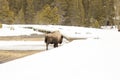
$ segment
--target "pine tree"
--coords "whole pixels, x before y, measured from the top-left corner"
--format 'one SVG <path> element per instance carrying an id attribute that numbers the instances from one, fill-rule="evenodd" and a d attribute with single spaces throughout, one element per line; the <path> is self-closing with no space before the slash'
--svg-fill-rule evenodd
<path id="1" fill-rule="evenodd" d="M 0 0 L 0 23 L 5 23 L 12 24 L 14 21 L 14 14 L 10 9 L 9 11 L 9 6 L 7 0 Z"/>
<path id="2" fill-rule="evenodd" d="M 33 0 L 34 8 L 34 9 L 36 12 L 42 10 L 43 7 L 48 4 L 48 5 L 52 6 L 54 1 L 55 0 Z"/>
<path id="3" fill-rule="evenodd" d="M 71 25 L 79 26 L 84 25 L 84 17 L 85 17 L 84 13 L 85 15 L 83 6 L 82 1 L 83 0 L 71 0 L 70 2 L 69 11 L 70 15 L 69 15 L 71 23 Z"/>
<path id="4" fill-rule="evenodd" d="M 90 7 L 90 0 L 82 0 L 83 5 L 85 14 L 84 13 L 85 17 L 85 20 L 84 25 L 88 27 L 90 23 L 90 17 L 89 13 Z"/>
<path id="5" fill-rule="evenodd" d="M 115 10 L 115 12 L 114 23 L 120 32 L 120 7 L 119 3 L 120 5 L 120 0 L 114 0 Z"/>
<path id="6" fill-rule="evenodd" d="M 116 12 L 115 7 L 116 3 L 119 8 L 119 0 L 0 0 L 0 23 L 23 23 L 31 24 L 35 22 L 35 23 L 46 24 L 58 24 L 67 25 L 84 26 L 91 26 L 91 21 L 90 23 L 91 18 L 92 18 L 97 21 L 98 24 L 101 25 L 106 25 L 106 23 L 108 20 L 111 22 L 109 23 L 114 25 L 115 21 L 114 23 L 115 15 L 119 16 L 120 10 Z M 50 6 L 46 6 L 46 7 L 44 6 L 48 4 Z M 118 7 L 117 10 L 119 9 Z M 19 20 L 20 18 L 20 22 Z M 15 19 L 15 22 L 14 21 Z"/>
<path id="7" fill-rule="evenodd" d="M 60 24 L 61 22 L 61 17 L 58 12 L 58 8 L 56 7 L 54 7 L 51 12 L 51 19 L 52 17 L 51 23 L 54 24 Z"/>
<path id="8" fill-rule="evenodd" d="M 18 14 L 15 18 L 15 22 L 13 23 L 18 24 L 25 24 L 25 19 L 24 21 L 25 17 L 24 19 L 24 13 L 22 7 L 21 9 L 18 13 Z"/>
<path id="9" fill-rule="evenodd" d="M 41 10 L 43 11 L 39 11 L 35 17 L 35 21 L 34 19 L 35 23 L 40 24 L 59 24 L 60 20 L 60 16 L 59 16 L 57 7 L 52 8 L 48 5 L 47 5 Z"/>
<path id="10" fill-rule="evenodd" d="M 33 18 L 35 13 L 33 4 L 33 0 L 27 0 L 27 5 L 25 13 L 25 20 L 27 24 L 32 24 L 33 22 Z"/>
<path id="11" fill-rule="evenodd" d="M 11 10 L 14 12 L 15 16 L 17 15 L 20 10 L 22 6 L 22 0 L 8 0 L 9 4 L 10 11 Z"/>
<path id="12" fill-rule="evenodd" d="M 62 19 L 61 24 L 64 25 L 71 25 L 70 18 L 69 20 L 70 16 L 69 18 L 69 12 L 68 12 L 70 4 L 69 5 L 69 0 L 55 0 L 54 3 L 55 5 L 58 9 L 60 15 Z"/>
<path id="13" fill-rule="evenodd" d="M 38 11 L 34 19 L 35 23 L 38 24 L 49 24 L 49 22 L 47 18 L 48 14 L 50 13 L 51 9 L 49 5 L 47 5 L 40 11 Z"/>
<path id="14" fill-rule="evenodd" d="M 82 2 L 82 0 L 55 0 L 55 3 L 59 10 L 60 14 L 62 17 L 63 25 L 77 25 L 75 26 L 83 25 L 85 20 L 84 16 L 85 18 L 84 8 Z"/>

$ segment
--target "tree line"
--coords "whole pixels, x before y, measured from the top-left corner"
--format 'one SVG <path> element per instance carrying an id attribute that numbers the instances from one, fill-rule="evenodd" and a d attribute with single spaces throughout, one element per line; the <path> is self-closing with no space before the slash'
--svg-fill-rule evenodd
<path id="1" fill-rule="evenodd" d="M 109 21 L 111 25 L 114 25 L 114 20 L 113 20 L 115 16 L 114 5 L 114 0 L 0 0 L 0 23 L 11 24 L 44 24 L 59 25 L 63 25 L 80 26 L 85 26 L 90 27 L 88 26 L 98 27 L 102 25 L 106 25 L 106 22 Z"/>

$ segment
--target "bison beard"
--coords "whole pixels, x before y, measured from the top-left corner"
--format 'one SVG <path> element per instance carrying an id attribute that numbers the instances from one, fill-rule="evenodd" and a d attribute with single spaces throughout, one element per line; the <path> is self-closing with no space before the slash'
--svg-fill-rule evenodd
<path id="1" fill-rule="evenodd" d="M 59 31 L 55 31 L 50 33 L 49 33 L 45 35 L 45 40 L 46 46 L 46 50 L 48 50 L 48 45 L 50 44 L 54 44 L 54 48 L 59 46 L 57 45 L 60 44 L 61 44 L 63 39 L 63 37 L 60 33 Z"/>

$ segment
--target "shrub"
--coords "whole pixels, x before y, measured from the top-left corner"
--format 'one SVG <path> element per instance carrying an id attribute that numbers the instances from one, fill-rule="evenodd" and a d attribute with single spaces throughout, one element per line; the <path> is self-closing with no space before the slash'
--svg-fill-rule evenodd
<path id="1" fill-rule="evenodd" d="M 91 22 L 90 20 L 91 24 L 91 26 L 94 28 L 100 28 L 99 22 L 95 19 L 93 18 L 91 18 Z"/>

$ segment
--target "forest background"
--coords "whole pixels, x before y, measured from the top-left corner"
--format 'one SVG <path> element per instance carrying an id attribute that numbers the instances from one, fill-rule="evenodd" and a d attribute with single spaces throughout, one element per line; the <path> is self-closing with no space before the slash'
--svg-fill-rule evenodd
<path id="1" fill-rule="evenodd" d="M 103 25 L 107 25 L 108 20 L 110 24 L 110 25 L 114 25 L 115 10 L 114 7 L 114 0 L 0 0 L 0 23 L 3 24 L 38 24 L 45 25 L 49 24 L 54 25 L 59 25 L 82 26 L 91 27 L 89 26 L 95 27 L 99 27 Z"/>

